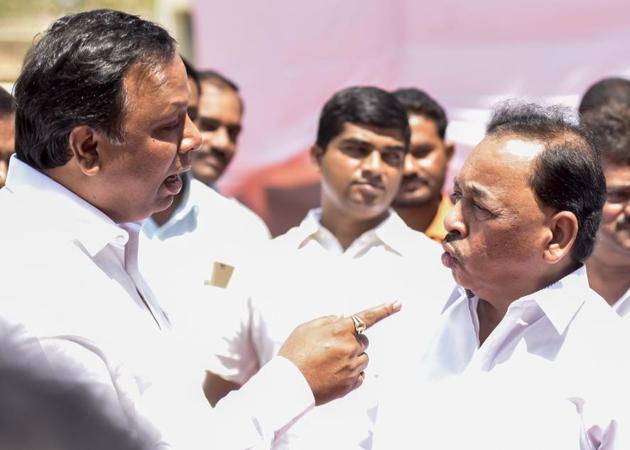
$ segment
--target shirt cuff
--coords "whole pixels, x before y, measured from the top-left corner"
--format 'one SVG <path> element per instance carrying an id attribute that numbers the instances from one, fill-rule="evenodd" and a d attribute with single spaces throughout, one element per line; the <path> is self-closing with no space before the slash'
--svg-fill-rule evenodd
<path id="1" fill-rule="evenodd" d="M 252 418 L 257 424 L 260 434 L 269 439 L 273 438 L 275 433 L 289 425 L 314 406 L 315 400 L 311 389 L 300 370 L 289 360 L 281 356 L 276 356 L 259 370 L 248 382 L 231 395 L 239 396 L 251 406 Z"/>

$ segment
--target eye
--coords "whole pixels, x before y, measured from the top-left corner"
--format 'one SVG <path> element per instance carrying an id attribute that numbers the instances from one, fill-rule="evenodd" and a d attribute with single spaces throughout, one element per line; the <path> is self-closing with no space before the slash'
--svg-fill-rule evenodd
<path id="1" fill-rule="evenodd" d="M 418 158 L 419 159 L 427 157 L 433 150 L 435 148 L 430 145 L 419 145 L 413 148 L 412 147 L 411 153 L 414 158 Z"/>
<path id="2" fill-rule="evenodd" d="M 189 117 L 193 122 L 197 119 L 198 113 L 198 108 L 194 107 L 190 107 L 187 109 L 187 113 Z"/>
<path id="3" fill-rule="evenodd" d="M 404 159 L 404 152 L 401 150 L 384 150 L 381 155 L 382 160 L 387 164 L 393 166 L 401 166 Z"/>
<path id="4" fill-rule="evenodd" d="M 241 131 L 241 126 L 237 125 L 229 125 L 231 126 L 227 126 L 227 132 L 229 137 L 232 142 L 236 142 Z"/>
<path id="5" fill-rule="evenodd" d="M 471 201 L 471 207 L 474 215 L 476 219 L 482 221 L 482 220 L 486 220 L 491 218 L 495 215 L 490 211 L 474 202 Z"/>
<path id="6" fill-rule="evenodd" d="M 356 144 L 346 144 L 341 147 L 341 151 L 350 157 L 358 159 L 363 158 L 369 153 L 369 148 Z"/>
<path id="7" fill-rule="evenodd" d="M 450 195 L 450 199 L 453 204 L 455 204 L 461 200 L 462 196 L 460 192 L 459 191 L 455 191 Z"/>
<path id="8" fill-rule="evenodd" d="M 609 203 L 622 203 L 626 201 L 630 200 L 630 191 L 626 192 L 618 190 L 612 190 L 607 192 L 607 196 L 606 201 Z"/>
<path id="9" fill-rule="evenodd" d="M 164 125 L 161 129 L 165 131 L 170 131 L 178 128 L 179 126 L 179 121 L 177 122 L 175 122 Z"/>
<path id="10" fill-rule="evenodd" d="M 217 120 L 201 117 L 200 120 L 199 127 L 200 131 L 204 131 L 211 132 L 217 130 L 221 125 Z"/>

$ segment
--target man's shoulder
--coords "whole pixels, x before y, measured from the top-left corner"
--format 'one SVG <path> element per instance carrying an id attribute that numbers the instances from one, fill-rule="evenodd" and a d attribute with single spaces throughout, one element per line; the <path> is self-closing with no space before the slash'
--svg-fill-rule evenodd
<path id="1" fill-rule="evenodd" d="M 388 225 L 389 231 L 388 236 L 391 236 L 392 243 L 398 246 L 398 251 L 402 252 L 403 256 L 429 258 L 439 264 L 439 256 L 442 252 L 442 248 L 440 244 L 423 233 L 417 231 L 408 226 L 395 212 L 392 212 L 392 217 Z"/>
<path id="2" fill-rule="evenodd" d="M 215 224 L 219 221 L 230 227 L 235 227 L 241 230 L 245 227 L 251 232 L 259 233 L 267 238 L 269 237 L 269 231 L 263 220 L 254 212 L 236 199 L 225 196 L 208 186 L 197 180 L 191 180 L 191 190 L 200 209 L 200 215 L 210 220 Z"/>

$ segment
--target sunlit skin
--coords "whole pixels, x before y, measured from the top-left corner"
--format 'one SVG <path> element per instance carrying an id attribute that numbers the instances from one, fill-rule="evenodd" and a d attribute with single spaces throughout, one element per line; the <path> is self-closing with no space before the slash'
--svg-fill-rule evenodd
<path id="1" fill-rule="evenodd" d="M 202 135 L 202 148 L 197 152 L 193 161 L 193 176 L 206 184 L 212 185 L 221 177 L 230 163 L 236 151 L 238 138 L 241 132 L 242 108 L 238 94 L 229 88 L 217 87 L 214 83 L 202 82 L 202 92 L 199 99 L 199 112 L 197 123 Z"/>
<path id="2" fill-rule="evenodd" d="M 437 212 L 441 199 L 444 182 L 448 165 L 454 151 L 453 144 L 447 143 L 440 137 L 436 122 L 422 115 L 416 114 L 409 114 L 409 121 L 411 136 L 410 152 L 405 159 L 403 176 L 400 189 L 394 201 L 394 207 L 408 225 L 419 231 L 425 231 L 431 223 Z"/>
<path id="3" fill-rule="evenodd" d="M 159 225 L 164 225 L 172 216 L 181 202 L 185 192 L 185 185 L 180 192 L 175 197 L 171 205 L 167 208 L 161 211 L 155 213 L 150 217 Z M 199 91 L 195 82 L 191 77 L 187 77 L 190 94 L 190 102 L 187 111 L 189 117 L 195 124 L 198 116 L 199 95 Z"/>
<path id="4" fill-rule="evenodd" d="M 444 222 L 449 233 L 444 243 L 443 263 L 450 268 L 457 283 L 479 297 L 480 338 L 482 342 L 504 316 L 510 303 L 523 296 L 537 291 L 568 274 L 577 266 L 570 258 L 570 251 L 577 233 L 577 220 L 572 213 L 556 211 L 539 203 L 528 182 L 533 159 L 543 148 L 540 143 L 509 136 L 484 139 L 470 154 L 455 181 L 453 197 L 454 207 Z"/>
<path id="5" fill-rule="evenodd" d="M 618 165 L 604 161 L 603 167 L 607 186 L 607 199 L 602 212 L 602 220 L 598 233 L 598 240 L 592 255 L 587 262 L 587 268 L 590 286 L 612 305 L 630 288 L 630 166 L 624 165 Z"/>
<path id="6" fill-rule="evenodd" d="M 4 186 L 8 169 L 9 160 L 14 151 L 15 119 L 15 114 L 0 115 L 0 189 Z"/>
<path id="7" fill-rule="evenodd" d="M 389 207 L 400 185 L 405 149 L 404 137 L 402 131 L 397 129 L 386 129 L 345 123 L 340 134 L 330 141 L 325 151 L 314 145 L 310 153 L 321 171 L 321 194 L 322 224 L 335 235 L 344 249 L 364 232 L 373 228 L 385 219 L 389 213 Z"/>
<path id="8" fill-rule="evenodd" d="M 125 110 L 123 128 L 124 144 L 116 144 L 104 133 L 85 126 L 76 127 L 70 134 L 69 145 L 73 157 L 66 165 L 47 171 L 49 175 L 92 204 L 118 223 L 143 220 L 151 214 L 168 208 L 182 187 L 181 174 L 190 168 L 191 152 L 200 146 L 201 138 L 197 129 L 188 116 L 187 111 L 191 96 L 184 65 L 178 55 L 158 69 L 147 71 L 138 66 L 132 67 L 123 80 L 127 99 L 125 104 L 134 106 Z"/>

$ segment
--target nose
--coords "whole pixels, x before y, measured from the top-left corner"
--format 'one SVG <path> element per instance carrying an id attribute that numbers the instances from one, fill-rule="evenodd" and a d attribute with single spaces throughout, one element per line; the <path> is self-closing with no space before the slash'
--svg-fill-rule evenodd
<path id="1" fill-rule="evenodd" d="M 444 220 L 444 226 L 449 234 L 453 233 L 461 237 L 467 236 L 468 231 L 463 212 L 462 207 L 462 202 L 458 200 L 450 211 L 446 216 Z"/>
<path id="2" fill-rule="evenodd" d="M 417 160 L 409 153 L 405 155 L 404 162 L 403 171 L 403 175 L 410 175 L 414 174 L 417 170 L 418 167 Z"/>
<path id="3" fill-rule="evenodd" d="M 382 160 L 380 152 L 377 150 L 373 150 L 363 159 L 362 164 L 362 170 L 369 173 L 374 174 L 380 174 L 382 170 Z"/>
<path id="4" fill-rule="evenodd" d="M 199 149 L 202 142 L 201 135 L 198 129 L 195 124 L 187 114 L 186 116 L 184 127 L 179 149 L 179 153 L 182 155 L 188 155 L 191 151 L 195 151 Z"/>
<path id="5" fill-rule="evenodd" d="M 224 126 L 219 126 L 217 129 L 210 133 L 210 137 L 211 147 L 219 149 L 228 149 L 231 147 L 232 143 L 230 136 L 226 127 Z"/>

